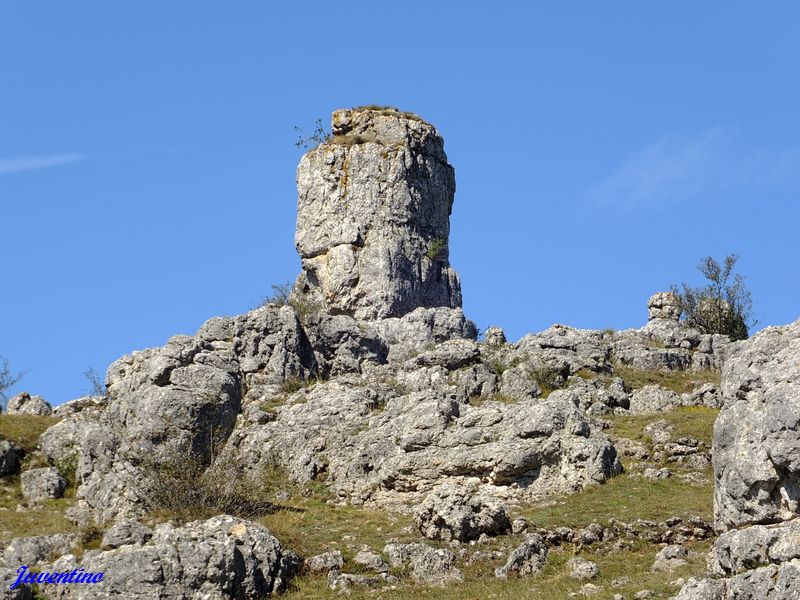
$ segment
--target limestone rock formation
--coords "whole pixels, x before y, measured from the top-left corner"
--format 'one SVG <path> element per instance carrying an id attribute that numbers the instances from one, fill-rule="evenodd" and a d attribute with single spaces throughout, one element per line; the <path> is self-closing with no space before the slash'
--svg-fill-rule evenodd
<path id="1" fill-rule="evenodd" d="M 87 600 L 91 598 L 130 600 L 161 598 L 188 598 L 243 599 L 263 596 L 283 590 L 298 566 L 297 557 L 283 550 L 279 542 L 261 525 L 222 514 L 205 521 L 197 521 L 178 527 L 168 523 L 157 526 L 151 539 L 145 543 L 134 543 L 107 551 L 93 550 L 86 552 L 79 559 L 68 553 L 41 570 L 51 572 L 73 571 L 77 566 L 93 573 L 104 572 L 103 585 L 53 585 L 47 587 L 48 596 L 57 600 Z"/>
<path id="2" fill-rule="evenodd" d="M 391 567 L 405 567 L 409 569 L 414 582 L 438 586 L 445 586 L 463 581 L 463 575 L 455 565 L 456 556 L 452 552 L 446 549 L 436 549 L 426 544 L 416 543 L 403 544 L 397 543 L 392 543 L 385 546 L 384 553 L 388 556 Z"/>
<path id="3" fill-rule="evenodd" d="M 647 304 L 648 312 L 648 321 L 659 319 L 671 321 L 679 321 L 682 312 L 679 300 L 675 293 L 671 292 L 659 292 L 650 297 Z"/>
<path id="4" fill-rule="evenodd" d="M 499 578 L 505 578 L 512 573 L 516 573 L 523 576 L 536 574 L 543 568 L 547 557 L 547 549 L 541 536 L 537 534 L 527 534 L 522 544 L 513 550 L 509 555 L 505 564 L 495 570 L 495 576 Z"/>
<path id="5" fill-rule="evenodd" d="M 766 328 L 749 340 L 738 343 L 724 366 L 722 382 L 724 405 L 714 429 L 715 509 L 716 524 L 719 529 L 790 519 L 800 514 L 800 320 L 790 325 Z"/>
<path id="6" fill-rule="evenodd" d="M 53 412 L 53 408 L 43 397 L 36 395 L 32 395 L 26 392 L 23 392 L 9 399 L 7 406 L 7 414 L 49 415 Z"/>
<path id="7" fill-rule="evenodd" d="M 473 496 L 467 487 L 450 484 L 444 484 L 434 489 L 418 508 L 415 515 L 415 519 L 422 534 L 429 539 L 448 541 L 455 540 L 463 542 L 478 539 L 482 534 L 495 535 L 510 530 L 511 524 L 504 508 L 496 502 Z"/>
<path id="8" fill-rule="evenodd" d="M 10 541 L 0 556 L 0 563 L 10 567 L 17 568 L 21 565 L 34 565 L 44 562 L 54 555 L 59 556 L 71 552 L 76 549 L 79 544 L 79 536 L 75 534 L 54 534 L 48 535 L 15 538 Z"/>
<path id="9" fill-rule="evenodd" d="M 715 526 L 721 533 L 708 559 L 711 578 L 690 580 L 676 597 L 677 600 L 699 600 L 748 599 L 781 600 L 800 597 L 800 457 L 800 320 L 790 325 L 766 328 L 748 340 L 736 343 L 725 362 L 722 376 L 723 406 L 714 427 L 713 444 Z"/>
<path id="10" fill-rule="evenodd" d="M 415 115 L 388 109 L 377 110 L 364 108 L 336 111 L 332 118 L 333 138 L 304 155 L 297 170 L 299 200 L 295 242 L 302 261 L 302 272 L 295 290 L 305 303 L 321 305 L 330 314 L 346 314 L 361 320 L 400 317 L 419 307 L 461 307 L 460 281 L 448 260 L 449 221 L 455 190 L 454 171 L 444 152 L 443 140 L 435 128 Z"/>

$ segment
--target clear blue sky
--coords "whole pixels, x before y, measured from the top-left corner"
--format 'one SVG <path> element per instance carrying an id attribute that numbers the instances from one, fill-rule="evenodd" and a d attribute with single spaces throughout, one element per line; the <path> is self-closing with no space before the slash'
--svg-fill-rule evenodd
<path id="1" fill-rule="evenodd" d="M 103 374 L 109 362 L 133 350 L 162 344 L 174 333 L 191 333 L 210 316 L 247 312 L 277 283 L 294 278 L 300 266 L 293 244 L 295 210 L 296 124 L 308 128 L 335 109 L 369 103 L 394 105 L 419 114 L 439 127 L 457 176 L 450 259 L 462 277 L 465 311 L 481 327 L 500 324 L 513 339 L 557 322 L 595 328 L 640 326 L 646 321 L 646 297 L 683 280 L 700 283 L 696 267 L 701 256 L 738 252 L 762 325 L 787 323 L 799 317 L 800 79 L 798 75 L 800 10 L 796 3 L 693 2 L 535 3 L 405 2 L 111 1 L 43 2 L 0 0 L 0 351 L 15 369 L 30 371 L 18 387 L 60 403 L 89 389 L 83 374 L 90 366 Z"/>

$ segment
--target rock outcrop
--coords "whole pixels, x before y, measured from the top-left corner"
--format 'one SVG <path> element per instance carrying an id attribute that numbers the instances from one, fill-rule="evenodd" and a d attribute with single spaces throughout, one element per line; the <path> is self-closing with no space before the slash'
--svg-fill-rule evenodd
<path id="1" fill-rule="evenodd" d="M 234 465 L 236 482 L 259 481 L 275 467 L 296 483 L 324 482 L 332 496 L 328 502 L 388 508 L 414 515 L 423 536 L 453 543 L 483 541 L 512 529 L 505 504 L 533 501 L 599 484 L 622 472 L 619 458 L 597 415 L 660 411 L 683 405 L 719 405 L 719 390 L 712 383 L 682 396 L 657 387 L 632 390 L 621 376 L 627 368 L 694 371 L 717 368 L 731 345 L 725 336 L 703 335 L 680 322 L 675 298 L 666 292 L 651 298 L 647 326 L 620 332 L 585 330 L 559 324 L 510 344 L 500 328 L 490 328 L 483 343 L 462 310 L 459 278 L 449 264 L 448 235 L 455 185 L 439 133 L 416 116 L 385 109 L 356 109 L 333 114 L 333 137 L 303 156 L 297 174 L 299 195 L 296 243 L 303 267 L 286 304 L 268 304 L 240 316 L 210 319 L 193 335 L 174 336 L 162 347 L 137 351 L 112 363 L 106 375 L 106 396 L 84 397 L 57 409 L 61 420 L 42 434 L 38 448 L 52 467 L 74 475 L 79 487 L 69 517 L 78 523 L 105 527 L 101 550 L 87 551 L 80 560 L 85 569 L 115 573 L 104 589 L 110 597 L 245 597 L 278 591 L 294 568 L 294 560 L 263 527 L 226 516 L 178 527 L 142 525 L 158 469 L 189 466 L 201 473 L 211 465 Z M 546 562 L 546 543 L 591 544 L 638 534 L 639 528 L 622 524 L 536 534 L 518 518 L 513 531 L 527 536 L 496 571 L 498 577 L 536 574 Z M 406 567 L 415 581 L 440 586 L 463 580 L 452 551 L 416 543 L 388 545 L 384 551 L 393 567 Z M 308 559 L 308 569 L 327 574 L 330 588 L 387 586 L 397 581 L 380 554 L 363 548 L 350 562 L 372 574 L 345 573 L 342 553 L 331 552 Z M 657 430 L 665 457 L 708 464 L 709 456 L 699 441 Z M 679 531 L 654 525 L 650 537 L 666 544 L 707 537 L 708 527 L 686 522 Z M 62 587 L 54 597 L 73 598 L 79 588 Z M 74 558 L 64 557 L 50 567 L 58 569 Z M 580 577 L 591 577 L 592 569 L 583 563 Z M 784 496 L 793 499 L 794 488 L 787 484 Z"/>
<path id="2" fill-rule="evenodd" d="M 800 597 L 800 432 L 800 320 L 790 325 L 766 328 L 748 340 L 736 343 L 724 365 L 722 377 L 723 406 L 714 428 L 713 446 L 715 526 L 721 533 L 708 559 L 710 578 L 690 580 L 676 598 L 680 600 L 764 599 L 781 600 Z"/>
<path id="3" fill-rule="evenodd" d="M 295 288 L 296 296 L 306 303 L 322 306 L 327 313 L 349 315 L 361 320 L 400 317 L 420 307 L 461 307 L 460 279 L 448 263 L 449 220 L 455 191 L 454 171 L 445 154 L 443 140 L 435 128 L 415 115 L 394 110 L 353 109 L 334 111 L 332 122 L 333 137 L 303 156 L 297 171 L 299 201 L 295 242 L 302 261 L 302 272 Z"/>
<path id="4" fill-rule="evenodd" d="M 32 395 L 26 392 L 23 392 L 9 399 L 7 406 L 7 414 L 14 414 L 43 415 L 48 415 L 52 414 L 53 410 L 52 406 L 42 397 L 37 395 Z"/>
<path id="5" fill-rule="evenodd" d="M 800 515 L 800 320 L 788 326 L 766 328 L 747 341 L 738 344 L 723 368 L 722 388 L 724 405 L 714 429 L 715 515 L 717 527 L 723 530 L 744 525 L 775 522 Z"/>
<path id="6" fill-rule="evenodd" d="M 658 292 L 650 297 L 647 304 L 648 312 L 648 321 L 660 319 L 676 322 L 679 321 L 682 311 L 679 300 L 675 293 L 671 292 Z"/>
<path id="7" fill-rule="evenodd" d="M 40 570 L 47 572 L 69 572 L 79 567 L 88 572 L 104 574 L 102 585 L 46 585 L 47 596 L 58 600 L 110 599 L 131 600 L 159 598 L 185 598 L 244 599 L 265 596 L 284 589 L 290 577 L 298 570 L 298 560 L 294 555 L 283 550 L 279 542 L 261 525 L 222 514 L 205 521 L 194 521 L 178 528 L 168 523 L 157 526 L 147 543 L 133 543 L 110 550 L 89 550 L 79 558 L 68 553 Z"/>

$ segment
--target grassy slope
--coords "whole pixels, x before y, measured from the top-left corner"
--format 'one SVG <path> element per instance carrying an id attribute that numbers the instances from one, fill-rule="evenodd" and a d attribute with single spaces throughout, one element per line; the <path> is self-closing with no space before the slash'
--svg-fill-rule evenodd
<path id="1" fill-rule="evenodd" d="M 302 488 L 285 480 L 275 479 L 273 489 L 287 489 L 293 497 L 285 503 L 287 508 L 259 520 L 270 528 L 286 547 L 305 557 L 330 549 L 340 549 L 348 560 L 365 545 L 379 551 L 392 537 L 405 542 L 419 539 L 408 516 L 327 504 L 324 488 L 318 484 L 306 488 L 305 498 Z M 606 523 L 610 517 L 630 522 L 639 518 L 659 521 L 672 516 L 697 515 L 710 519 L 712 508 L 712 485 L 692 486 L 676 478 L 660 481 L 651 481 L 623 474 L 604 485 L 591 487 L 577 494 L 555 499 L 544 505 L 519 507 L 512 516 L 524 516 L 535 526 L 581 526 L 593 522 Z M 565 562 L 575 554 L 574 545 L 551 549 L 546 568 L 537 577 L 496 579 L 493 572 L 510 550 L 522 540 L 521 536 L 502 536 L 485 545 L 464 545 L 468 552 L 498 550 L 503 558 L 479 561 L 469 566 L 460 558 L 458 564 L 465 576 L 465 583 L 443 589 L 417 586 L 404 579 L 392 589 L 376 591 L 353 589 L 351 598 L 412 599 L 528 598 L 567 599 L 584 584 L 569 578 Z M 598 563 L 601 573 L 593 582 L 603 590 L 592 598 L 611 599 L 616 592 L 631 598 L 635 592 L 646 588 L 656 592 L 655 598 L 666 598 L 675 593 L 678 587 L 669 582 L 703 572 L 708 542 L 695 543 L 689 547 L 696 552 L 688 565 L 669 573 L 651 573 L 649 569 L 659 546 L 631 539 L 623 549 L 597 545 L 581 549 L 580 555 Z M 63 510 L 73 503 L 74 490 L 69 490 L 67 498 L 49 502 L 41 510 L 18 512 L 14 510 L 20 499 L 18 478 L 5 478 L 0 489 L 0 540 L 14 537 L 76 530 L 63 516 Z M 619 416 L 610 418 L 612 425 L 608 432 L 613 437 L 626 437 L 650 443 L 640 432 L 649 423 L 663 419 L 673 426 L 673 436 L 690 435 L 710 443 L 711 430 L 717 411 L 700 408 L 683 408 L 650 416 Z M 30 450 L 41 432 L 55 420 L 38 417 L 11 418 L 5 414 L 0 419 L 0 435 L 22 442 Z M 327 589 L 325 576 L 302 575 L 294 580 L 286 599 L 339 597 L 337 593 Z M 621 587 L 611 587 L 611 579 L 627 576 L 631 581 Z M 359 572 L 350 562 L 344 569 L 349 572 Z"/>

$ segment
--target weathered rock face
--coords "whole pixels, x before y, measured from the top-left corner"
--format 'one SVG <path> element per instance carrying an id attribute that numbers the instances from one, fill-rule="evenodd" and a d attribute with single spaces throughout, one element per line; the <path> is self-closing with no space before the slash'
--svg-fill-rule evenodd
<path id="1" fill-rule="evenodd" d="M 724 406 L 715 424 L 713 443 L 715 479 L 715 518 L 717 527 L 722 530 L 747 524 L 768 523 L 792 518 L 800 514 L 800 320 L 790 325 L 766 328 L 749 340 L 738 343 L 723 368 L 722 383 Z"/>
<path id="2" fill-rule="evenodd" d="M 303 271 L 294 290 L 305 302 L 323 306 L 328 313 L 351 315 L 360 320 L 402 316 L 419 307 L 459 307 L 461 303 L 460 281 L 448 260 L 449 221 L 455 189 L 454 172 L 444 152 L 442 138 L 434 128 L 414 115 L 393 110 L 352 109 L 335 111 L 332 118 L 333 139 L 308 152 L 301 160 L 297 173 L 299 200 L 295 243 L 302 260 Z"/>
<path id="3" fill-rule="evenodd" d="M 607 437 L 591 425 L 571 400 L 557 399 L 506 404 L 488 401 L 478 407 L 456 401 L 447 391 L 447 371 L 442 367 L 420 367 L 417 372 L 427 391 L 402 393 L 374 383 L 365 388 L 343 380 L 321 383 L 289 397 L 270 422 L 243 427 L 233 432 L 225 451 L 248 472 L 255 473 L 268 464 L 278 462 L 295 480 L 308 480 L 327 472 L 327 483 L 337 495 L 356 504 L 367 503 L 385 505 L 419 501 L 436 485 L 449 481 L 459 485 L 477 484 L 485 497 L 527 499 L 540 498 L 552 493 L 568 493 L 605 480 L 621 471 L 616 452 Z"/>
<path id="4" fill-rule="evenodd" d="M 725 362 L 722 375 L 723 406 L 714 428 L 713 445 L 713 462 L 715 474 L 715 526 L 722 534 L 716 542 L 708 560 L 710 574 L 715 577 L 688 581 L 675 600 L 699 600 L 748 599 L 787 600 L 800 597 L 800 320 L 790 325 L 766 328 L 748 340 L 736 343 Z"/>

